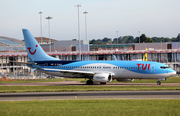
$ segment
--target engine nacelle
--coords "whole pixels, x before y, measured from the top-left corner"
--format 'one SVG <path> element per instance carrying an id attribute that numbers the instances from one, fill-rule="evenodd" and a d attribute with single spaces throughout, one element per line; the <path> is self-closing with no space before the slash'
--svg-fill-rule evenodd
<path id="1" fill-rule="evenodd" d="M 102 73 L 98 74 L 95 74 L 93 77 L 94 82 L 111 82 L 112 80 L 112 75 L 107 73 Z"/>
<path id="2" fill-rule="evenodd" d="M 127 82 L 134 81 L 134 79 L 116 79 L 117 81 L 122 82 Z"/>

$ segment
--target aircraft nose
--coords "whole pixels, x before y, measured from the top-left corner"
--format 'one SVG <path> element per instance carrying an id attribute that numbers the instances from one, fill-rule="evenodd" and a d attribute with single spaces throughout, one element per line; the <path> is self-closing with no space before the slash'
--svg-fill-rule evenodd
<path id="1" fill-rule="evenodd" d="M 173 75 L 177 74 L 176 70 L 175 72 L 174 70 Z"/>
<path id="2" fill-rule="evenodd" d="M 171 76 L 176 75 L 176 71 L 174 71 L 170 73 Z"/>
<path id="3" fill-rule="evenodd" d="M 176 71 L 174 69 L 172 72 L 172 69 L 170 73 L 168 70 L 168 73 L 169 77 L 170 77 L 174 75 L 176 75 Z"/>

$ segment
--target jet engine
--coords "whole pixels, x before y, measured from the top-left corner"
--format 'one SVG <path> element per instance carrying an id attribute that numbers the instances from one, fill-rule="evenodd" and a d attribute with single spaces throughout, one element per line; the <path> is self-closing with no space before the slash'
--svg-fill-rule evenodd
<path id="1" fill-rule="evenodd" d="M 102 73 L 98 74 L 95 74 L 93 77 L 94 82 L 98 82 L 102 83 L 111 82 L 112 80 L 112 75 L 107 73 Z"/>
<path id="2" fill-rule="evenodd" d="M 117 81 L 122 82 L 127 82 L 134 81 L 134 79 L 116 79 Z"/>

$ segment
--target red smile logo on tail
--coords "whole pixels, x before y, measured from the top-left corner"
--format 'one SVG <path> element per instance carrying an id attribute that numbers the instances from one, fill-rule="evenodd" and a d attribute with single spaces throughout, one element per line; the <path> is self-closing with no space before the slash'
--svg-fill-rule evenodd
<path id="1" fill-rule="evenodd" d="M 26 48 L 28 49 L 30 54 L 33 55 L 36 53 L 36 48 L 34 52 L 31 52 L 31 47 Z M 38 47 L 38 45 L 35 46 Z"/>

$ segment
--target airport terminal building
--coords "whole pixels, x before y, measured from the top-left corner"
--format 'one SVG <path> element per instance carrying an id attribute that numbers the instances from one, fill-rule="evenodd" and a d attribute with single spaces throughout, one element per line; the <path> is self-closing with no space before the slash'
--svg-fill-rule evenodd
<path id="1" fill-rule="evenodd" d="M 180 42 L 172 42 L 150 43 L 139 43 L 119 44 L 97 45 L 90 45 L 88 40 L 82 40 L 80 41 L 81 45 L 81 60 L 113 60 L 113 56 L 111 55 L 116 55 L 117 60 L 136 60 L 142 61 L 143 57 L 145 53 L 148 53 L 148 61 L 152 61 L 161 62 L 167 64 L 172 68 L 179 72 L 180 54 Z M 22 76 L 26 78 L 42 78 L 43 74 L 39 74 L 41 73 L 35 71 L 35 73 L 30 75 L 31 69 L 29 68 L 24 64 L 19 64 L 15 62 L 27 62 L 28 60 L 24 41 L 19 40 L 11 38 L 5 37 L 0 36 L 0 72 L 2 77 L 6 76 L 10 78 L 15 78 L 20 79 Z M 41 37 L 36 37 L 36 39 L 41 46 L 47 54 L 62 60 L 80 60 L 79 57 L 79 41 L 75 40 L 58 41 L 53 39 L 52 38 L 50 42 L 48 38 L 43 37 L 41 43 Z"/>

